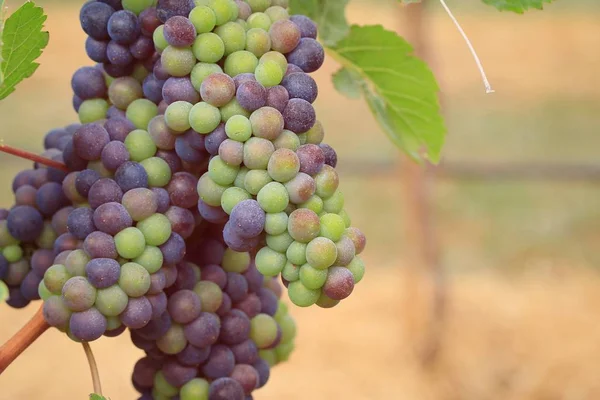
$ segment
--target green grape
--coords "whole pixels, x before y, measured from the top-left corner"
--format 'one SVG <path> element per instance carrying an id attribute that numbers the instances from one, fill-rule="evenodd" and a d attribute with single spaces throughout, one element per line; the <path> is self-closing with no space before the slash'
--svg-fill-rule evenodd
<path id="1" fill-rule="evenodd" d="M 217 184 L 223 186 L 227 186 L 233 184 L 239 170 L 239 166 L 233 166 L 229 165 L 222 160 L 219 156 L 214 156 L 210 161 L 209 166 L 208 173 L 211 179 Z"/>
<path id="2" fill-rule="evenodd" d="M 287 231 L 288 219 L 288 215 L 284 212 L 277 213 L 268 213 L 266 216 L 265 228 L 265 232 L 270 235 L 278 235 L 283 233 Z"/>
<path id="3" fill-rule="evenodd" d="M 264 247 L 256 253 L 255 262 L 256 266 L 260 273 L 266 276 L 270 277 L 274 277 L 281 273 L 287 262 L 286 256 L 268 247 Z"/>
<path id="4" fill-rule="evenodd" d="M 249 193 L 253 195 L 257 195 L 263 187 L 272 181 L 266 170 L 249 170 L 244 179 L 244 187 Z"/>
<path id="5" fill-rule="evenodd" d="M 226 105 L 235 97 L 236 92 L 234 79 L 223 73 L 218 74 L 213 74 L 207 77 L 203 82 L 200 89 L 201 96 L 204 101 L 216 107 L 221 107 Z"/>
<path id="6" fill-rule="evenodd" d="M 310 210 L 306 209 L 297 209 L 290 214 L 288 224 L 288 231 L 295 240 L 300 242 L 307 243 L 318 237 L 321 229 L 321 223 L 317 214 Z"/>
<path id="7" fill-rule="evenodd" d="M 249 267 L 251 262 L 251 258 L 249 253 L 245 252 L 237 252 L 229 248 L 227 248 L 224 254 L 223 259 L 221 264 L 223 269 L 227 272 L 242 273 L 246 271 Z"/>
<path id="8" fill-rule="evenodd" d="M 238 19 L 235 22 L 244 28 L 245 31 L 248 31 L 248 28 L 246 20 Z M 239 9 L 238 10 L 239 12 Z"/>
<path id="9" fill-rule="evenodd" d="M 167 108 L 165 112 L 165 121 L 168 127 L 175 133 L 183 133 L 191 128 L 189 118 L 190 113 L 193 106 L 191 103 L 184 101 L 177 101 L 170 104 Z"/>
<path id="10" fill-rule="evenodd" d="M 344 197 L 341 191 L 337 190 L 332 196 L 327 199 L 323 201 L 323 208 L 325 212 L 338 214 L 343 210 L 344 204 Z"/>
<path id="11" fill-rule="evenodd" d="M 71 252 L 67 257 L 64 264 L 67 270 L 71 276 L 86 276 L 86 266 L 90 259 L 86 252 L 80 249 L 78 249 Z"/>
<path id="12" fill-rule="evenodd" d="M 21 260 L 22 256 L 23 256 L 23 252 L 22 248 L 18 245 L 11 245 L 6 247 L 2 250 L 2 254 L 8 263 L 14 263 L 20 260 Z"/>
<path id="13" fill-rule="evenodd" d="M 100 176 L 105 178 L 110 177 L 112 177 L 113 173 L 105 168 L 101 160 L 95 160 L 97 161 L 92 161 L 88 162 L 88 164 L 87 168 L 96 171 Z"/>
<path id="14" fill-rule="evenodd" d="M 240 74 L 245 73 L 253 73 L 258 65 L 258 58 L 252 52 L 244 50 L 243 49 L 245 46 L 241 49 L 230 54 L 226 59 L 224 65 L 224 70 L 229 76 L 234 77 Z"/>
<path id="15" fill-rule="evenodd" d="M 328 309 L 337 306 L 340 302 L 339 300 L 335 300 L 330 298 L 324 293 L 322 293 L 318 300 L 317 299 L 316 305 L 322 308 Z"/>
<path id="16" fill-rule="evenodd" d="M 307 144 L 307 134 L 306 132 L 297 135 L 301 145 Z"/>
<path id="17" fill-rule="evenodd" d="M 316 188 L 316 194 L 320 196 L 322 199 L 326 199 L 330 197 L 335 193 L 338 188 L 339 184 L 339 178 L 337 173 L 334 168 L 328 165 L 324 165 L 321 171 L 315 176 Z"/>
<path id="18" fill-rule="evenodd" d="M 265 361 L 271 368 L 275 366 L 277 363 L 277 356 L 274 349 L 271 349 L 267 350 L 260 350 L 259 353 L 259 357 Z"/>
<path id="19" fill-rule="evenodd" d="M 144 10 L 152 6 L 154 2 L 154 0 L 123 0 L 122 3 L 123 8 L 132 12 L 138 15 Z"/>
<path id="20" fill-rule="evenodd" d="M 365 267 L 364 263 L 361 258 L 357 256 L 350 262 L 347 267 L 350 271 L 352 274 L 354 279 L 354 283 L 357 284 L 363 279 L 365 272 Z"/>
<path id="21" fill-rule="evenodd" d="M 299 280 L 300 267 L 297 265 L 295 265 L 288 261 L 283 269 L 281 274 L 284 279 L 289 282 L 294 282 L 298 280 Z"/>
<path id="22" fill-rule="evenodd" d="M 319 196 L 313 195 L 308 201 L 299 205 L 300 208 L 305 208 L 309 209 L 313 211 L 318 215 L 322 213 L 324 208 L 324 202 Z"/>
<path id="23" fill-rule="evenodd" d="M 179 394 L 180 400 L 209 400 L 209 390 L 210 386 L 207 380 L 199 378 L 195 378 L 188 382 L 183 386 L 181 388 Z"/>
<path id="24" fill-rule="evenodd" d="M 133 161 L 140 162 L 153 156 L 156 154 L 157 148 L 150 134 L 146 130 L 138 129 L 129 133 L 125 139 L 124 143 L 130 154 L 130 159 Z"/>
<path id="25" fill-rule="evenodd" d="M 152 118 L 156 117 L 158 113 L 158 106 L 149 100 L 145 99 L 137 99 L 130 104 L 127 108 L 126 114 L 127 118 L 133 123 L 136 128 L 141 129 L 147 129 L 148 125 Z"/>
<path id="26" fill-rule="evenodd" d="M 228 137 L 233 140 L 240 142 L 246 142 L 252 135 L 252 127 L 249 119 L 242 115 L 235 115 L 228 119 L 225 126 L 225 130 Z"/>
<path id="27" fill-rule="evenodd" d="M 133 77 L 122 77 L 114 80 L 111 84 L 108 90 L 109 101 L 116 107 L 122 110 L 126 110 L 129 105 L 135 100 L 143 97 L 142 85 Z"/>
<path id="28" fill-rule="evenodd" d="M 53 249 L 54 243 L 58 236 L 52 227 L 51 223 L 45 222 L 42 232 L 36 241 L 36 245 L 43 249 Z"/>
<path id="29" fill-rule="evenodd" d="M 171 224 L 168 218 L 163 214 L 157 213 L 137 223 L 137 227 L 143 234 L 147 245 L 154 246 L 159 246 L 165 243 L 169 238 L 172 232 L 171 229 Z"/>
<path id="30" fill-rule="evenodd" d="M 230 55 L 238 51 L 244 50 L 246 42 L 246 33 L 244 28 L 238 24 L 234 22 L 226 22 L 226 23 L 216 28 L 214 32 L 222 39 L 225 45 L 225 55 Z"/>
<path id="31" fill-rule="evenodd" d="M 316 303 L 319 298 L 321 294 L 321 290 L 317 289 L 310 289 L 305 286 L 300 280 L 289 283 L 288 290 L 288 295 L 290 299 L 296 306 L 303 307 L 308 307 Z"/>
<path id="32" fill-rule="evenodd" d="M 333 241 L 324 237 L 317 237 L 309 243 L 306 249 L 306 258 L 309 264 L 316 269 L 321 270 L 326 269 L 333 265 L 337 258 L 337 247 Z"/>
<path id="33" fill-rule="evenodd" d="M 162 267 L 163 261 L 163 255 L 161 251 L 158 247 L 150 246 L 146 246 L 142 254 L 132 260 L 138 264 L 144 267 L 150 274 L 155 274 Z"/>
<path id="34" fill-rule="evenodd" d="M 268 213 L 276 213 L 283 212 L 286 208 L 289 202 L 289 197 L 286 188 L 281 183 L 275 182 L 270 182 L 263 187 L 259 192 L 257 196 L 257 200 L 263 210 Z"/>
<path id="35" fill-rule="evenodd" d="M 64 265 L 58 264 L 53 265 L 45 272 L 43 281 L 46 287 L 51 293 L 59 295 L 62 293 L 62 289 L 65 283 L 72 277 Z"/>
<path id="36" fill-rule="evenodd" d="M 221 203 L 221 199 L 224 192 L 227 188 L 216 183 L 211 179 L 208 173 L 206 173 L 198 180 L 198 192 L 202 201 L 211 206 L 218 207 Z"/>
<path id="37" fill-rule="evenodd" d="M 289 19 L 289 14 L 286 8 L 284 8 L 280 6 L 272 6 L 267 9 L 266 8 L 265 14 L 268 15 L 272 22 L 274 22 L 280 20 L 285 20 Z"/>
<path id="38" fill-rule="evenodd" d="M 272 0 L 272 5 L 275 6 L 279 6 L 284 8 L 288 8 L 289 6 L 289 0 Z"/>
<path id="39" fill-rule="evenodd" d="M 157 347 L 163 352 L 170 355 L 174 355 L 184 350 L 187 344 L 187 340 L 185 337 L 183 326 L 173 323 L 167 333 L 160 338 L 156 341 Z M 156 386 L 156 380 L 155 383 Z"/>
<path id="40" fill-rule="evenodd" d="M 300 269 L 299 275 L 299 279 L 306 288 L 314 290 L 320 289 L 325 283 L 327 279 L 328 274 L 327 269 L 321 270 L 315 268 L 308 264 L 304 264 Z"/>
<path id="41" fill-rule="evenodd" d="M 250 29 L 254 28 L 261 29 L 268 32 L 271 26 L 272 22 L 269 16 L 264 13 L 260 12 L 255 12 L 249 16 L 247 20 L 247 27 Z"/>
<path id="42" fill-rule="evenodd" d="M 153 33 L 153 39 L 156 50 L 160 53 L 162 53 L 169 45 L 164 35 L 164 25 L 160 25 Z"/>
<path id="43" fill-rule="evenodd" d="M 216 25 L 216 16 L 212 9 L 206 6 L 197 6 L 190 12 L 189 17 L 190 20 L 195 27 L 198 34 L 206 33 L 212 31 Z"/>
<path id="44" fill-rule="evenodd" d="M 218 310 L 222 303 L 223 297 L 223 293 L 220 287 L 216 283 L 209 281 L 199 281 L 195 286 L 193 290 L 199 297 L 201 301 L 202 311 L 205 312 L 214 313 Z"/>
<path id="45" fill-rule="evenodd" d="M 209 5 L 213 11 L 216 17 L 216 25 L 218 26 L 222 25 L 226 23 L 231 19 L 232 15 L 232 10 L 229 4 L 229 0 L 211 0 Z"/>
<path id="46" fill-rule="evenodd" d="M 287 304 L 280 300 L 279 299 L 277 311 L 274 316 L 275 320 L 278 321 L 280 320 L 289 314 L 289 312 Z"/>
<path id="47" fill-rule="evenodd" d="M 259 349 L 267 349 L 277 340 L 278 332 L 278 325 L 274 318 L 266 314 L 259 314 L 251 319 L 250 337 Z"/>
<path id="48" fill-rule="evenodd" d="M 6 220 L 2 220 L 1 222 L 0 220 L 0 247 L 4 247 L 10 245 L 19 243 L 20 242 L 13 237 L 12 237 L 8 230 L 7 226 L 7 222 Z"/>
<path id="49" fill-rule="evenodd" d="M 245 49 L 249 51 L 259 58 L 271 49 L 271 39 L 269 34 L 265 30 L 258 28 L 251 28 L 246 34 L 246 45 Z"/>
<path id="50" fill-rule="evenodd" d="M 271 0 L 247 0 L 247 2 L 250 6 L 253 12 L 262 12 L 264 11 L 271 6 Z"/>
<path id="51" fill-rule="evenodd" d="M 284 120 L 282 114 L 274 108 L 270 107 L 262 107 L 251 114 L 250 119 L 253 134 L 257 137 L 269 140 L 275 140 L 282 133 L 284 126 Z"/>
<path id="52" fill-rule="evenodd" d="M 288 361 L 291 354 L 295 349 L 295 344 L 293 343 L 282 343 L 273 350 L 274 351 L 277 358 L 277 362 L 280 363 L 287 361 Z"/>
<path id="53" fill-rule="evenodd" d="M 248 118 L 251 114 L 240 105 L 235 97 L 234 97 L 228 104 L 220 108 L 222 120 L 222 122 L 228 122 L 232 117 L 237 115 L 242 116 Z"/>
<path id="54" fill-rule="evenodd" d="M 221 199 L 221 206 L 224 211 L 229 215 L 235 206 L 242 201 L 252 199 L 252 195 L 249 194 L 245 189 L 233 186 L 227 189 L 224 192 Z"/>
<path id="55" fill-rule="evenodd" d="M 230 16 L 230 21 L 234 22 L 235 21 L 238 19 L 240 10 L 239 9 L 238 5 L 233 1 L 232 0 L 228 0 L 228 4 L 230 9 L 231 17 Z"/>
<path id="56" fill-rule="evenodd" d="M 282 53 L 275 51 L 269 51 L 262 56 L 259 61 L 261 63 L 265 63 L 271 61 L 277 63 L 279 66 L 283 75 L 287 73 L 288 62 L 286 58 Z"/>
<path id="57" fill-rule="evenodd" d="M 197 60 L 206 63 L 216 63 L 224 56 L 225 50 L 225 45 L 222 39 L 217 34 L 210 32 L 209 32 L 198 35 L 192 47 L 193 52 Z"/>
<path id="58" fill-rule="evenodd" d="M 286 232 L 279 235 L 267 235 L 266 240 L 267 246 L 273 250 L 281 253 L 285 253 L 289 247 L 295 240 Z"/>
<path id="59" fill-rule="evenodd" d="M 161 393 L 155 388 L 153 388 L 151 392 L 152 399 L 155 400 L 171 400 L 171 396 L 167 396 Z"/>
<path id="60" fill-rule="evenodd" d="M 196 63 L 196 58 L 191 48 L 182 48 L 171 46 L 164 49 L 161 55 L 162 66 L 168 74 L 177 77 L 183 77 L 190 74 Z"/>
<path id="61" fill-rule="evenodd" d="M 267 88 L 269 87 L 276 86 L 280 84 L 283 78 L 283 73 L 280 67 L 276 62 L 272 61 L 260 62 L 255 71 L 255 74 L 257 81 Z"/>
<path id="62" fill-rule="evenodd" d="M 290 343 L 294 340 L 297 334 L 297 329 L 296 324 L 293 318 L 289 315 L 286 315 L 276 320 L 280 327 L 282 332 L 281 343 L 285 344 Z"/>
<path id="63" fill-rule="evenodd" d="M 356 255 L 356 251 L 354 243 L 349 237 L 345 236 L 336 243 L 337 251 L 337 258 L 334 264 L 337 266 L 346 266 L 350 264 Z"/>
<path id="64" fill-rule="evenodd" d="M 79 109 L 78 113 L 79 119 L 82 124 L 86 124 L 102 120 L 102 119 L 106 118 L 106 114 L 109 108 L 109 105 L 107 101 L 103 99 L 89 99 L 82 102 Z"/>
<path id="65" fill-rule="evenodd" d="M 190 77 L 192 84 L 196 90 L 200 91 L 201 83 L 210 75 L 216 73 L 222 73 L 223 71 L 221 67 L 217 64 L 205 63 L 197 63 L 192 70 Z"/>
<path id="66" fill-rule="evenodd" d="M 205 102 L 200 102 L 193 106 L 189 115 L 189 121 L 192 129 L 201 134 L 207 134 L 212 132 L 221 123 L 221 115 L 219 109 Z"/>
<path id="67" fill-rule="evenodd" d="M 115 237 L 115 242 L 118 254 L 122 257 L 128 259 L 133 259 L 141 255 L 144 251 L 146 244 L 143 233 L 138 229 L 133 227 L 129 227 L 118 233 Z"/>
<path id="68" fill-rule="evenodd" d="M 316 121 L 315 125 L 307 132 L 306 133 L 306 143 L 309 144 L 314 144 L 316 145 L 321 144 L 324 138 L 325 132 L 324 134 L 324 129 L 320 121 Z"/>
<path id="69" fill-rule="evenodd" d="M 339 212 L 339 214 L 343 219 L 345 223 L 346 228 L 350 228 L 352 223 L 351 219 L 349 215 L 346 211 L 347 210 L 343 210 Z"/>
<path id="70" fill-rule="evenodd" d="M 44 301 L 45 301 L 53 295 L 46 287 L 43 280 L 39 282 L 38 289 L 38 294 L 41 300 Z"/>
<path id="71" fill-rule="evenodd" d="M 239 166 L 242 164 L 243 160 L 244 144 L 241 142 L 235 141 L 231 139 L 227 139 L 222 142 L 218 150 L 219 156 L 228 164 L 234 166 Z"/>
<path id="72" fill-rule="evenodd" d="M 126 308 L 129 300 L 128 296 L 119 285 L 116 284 L 108 288 L 98 290 L 94 306 L 106 317 L 114 317 L 120 315 Z"/>
<path id="73" fill-rule="evenodd" d="M 234 186 L 245 190 L 245 180 L 246 176 L 249 171 L 249 169 L 244 166 L 241 166 L 240 171 L 239 171 L 235 181 L 234 182 Z"/>
<path id="74" fill-rule="evenodd" d="M 291 131 L 284 129 L 278 138 L 273 141 L 274 146 L 277 150 L 282 149 L 287 149 L 291 150 L 295 152 L 300 146 L 300 141 L 297 134 Z"/>
<path id="75" fill-rule="evenodd" d="M 121 327 L 122 325 L 122 323 L 119 318 L 115 316 L 116 317 L 107 317 L 107 331 L 109 331 L 117 329 Z"/>
<path id="76" fill-rule="evenodd" d="M 163 374 L 161 370 L 155 374 L 154 385 L 155 389 L 160 393 L 170 398 L 175 396 L 180 392 L 177 388 L 168 383 Z"/>
<path id="77" fill-rule="evenodd" d="M 257 169 L 266 170 L 270 159 L 275 150 L 273 145 L 269 140 L 253 137 L 245 142 L 243 150 L 243 162 L 246 167 L 250 169 Z"/>
<path id="78" fill-rule="evenodd" d="M 162 159 L 158 157 L 151 157 L 144 160 L 140 163 L 144 168 L 147 173 L 148 177 L 148 182 L 150 187 L 164 187 L 170 182 L 172 174 L 171 170 L 168 164 Z"/>
<path id="79" fill-rule="evenodd" d="M 283 183 L 287 182 L 295 177 L 298 173 L 300 169 L 300 160 L 294 151 L 283 148 L 275 151 L 268 161 L 267 170 L 269 174 L 275 181 Z"/>
<path id="80" fill-rule="evenodd" d="M 151 284 L 151 279 L 150 275 L 146 269 L 137 263 L 130 262 L 125 264 L 121 267 L 121 273 L 118 285 L 129 297 L 141 297 L 147 293 Z"/>
<path id="81" fill-rule="evenodd" d="M 321 236 L 325 237 L 335 242 L 340 240 L 344 234 L 346 227 L 343 219 L 339 215 L 335 214 L 328 213 L 321 216 L 320 219 L 321 230 L 320 232 Z"/>
<path id="82" fill-rule="evenodd" d="M 145 67 L 142 63 L 137 63 L 134 67 L 134 68 L 133 72 L 131 76 L 141 84 L 142 84 L 144 80 L 150 73 Z"/>
<path id="83" fill-rule="evenodd" d="M 307 262 L 306 254 L 307 244 L 297 241 L 293 241 L 295 242 L 291 243 L 287 250 L 286 255 L 289 261 L 295 265 L 299 265 L 300 266 L 306 264 Z"/>

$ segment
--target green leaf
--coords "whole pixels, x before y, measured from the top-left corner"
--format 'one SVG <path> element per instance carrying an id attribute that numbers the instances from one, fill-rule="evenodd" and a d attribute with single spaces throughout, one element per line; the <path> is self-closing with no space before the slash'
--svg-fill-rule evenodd
<path id="1" fill-rule="evenodd" d="M 0 303 L 2 303 L 6 301 L 9 297 L 9 291 L 8 287 L 5 283 L 5 282 L 0 280 Z"/>
<path id="2" fill-rule="evenodd" d="M 530 8 L 542 10 L 544 3 L 550 3 L 554 0 L 483 0 L 484 3 L 495 7 L 501 11 L 511 11 L 522 14 Z"/>
<path id="3" fill-rule="evenodd" d="M 0 87 L 0 101 L 6 97 L 15 90 L 15 86 L 22 80 L 31 76 L 40 64 L 33 61 L 39 57 L 48 43 L 49 33 L 42 31 L 43 24 L 47 20 L 42 8 L 38 7 L 32 2 L 27 2 L 7 19 L 2 34 L 3 47 L 2 52 L 2 62 L 0 66 L 4 79 Z"/>
<path id="4" fill-rule="evenodd" d="M 90 396 L 90 400 L 108 400 L 107 398 L 97 394 L 91 394 Z"/>
<path id="5" fill-rule="evenodd" d="M 441 113 L 438 96 L 439 88 L 433 74 L 426 64 L 412 54 L 413 49 L 406 41 L 394 32 L 386 30 L 381 26 L 359 26 L 353 25 L 347 37 L 326 50 L 347 69 L 360 77 L 355 79 L 377 120 L 394 143 L 399 146 L 415 159 L 424 157 L 435 163 L 439 162 L 441 150 L 445 139 L 446 130 Z M 345 89 L 350 85 L 344 84 Z"/>
<path id="6" fill-rule="evenodd" d="M 346 68 L 342 68 L 333 74 L 332 78 L 335 89 L 342 94 L 349 98 L 353 99 L 357 99 L 361 97 L 361 87 L 359 79 L 360 79 L 360 75 L 357 74 Z"/>
<path id="7" fill-rule="evenodd" d="M 291 14 L 302 14 L 308 16 L 316 22 L 319 28 L 319 39 L 326 45 L 333 45 L 346 36 L 348 32 L 349 28 L 345 15 L 345 9 L 349 0 L 290 0 L 289 4 Z"/>

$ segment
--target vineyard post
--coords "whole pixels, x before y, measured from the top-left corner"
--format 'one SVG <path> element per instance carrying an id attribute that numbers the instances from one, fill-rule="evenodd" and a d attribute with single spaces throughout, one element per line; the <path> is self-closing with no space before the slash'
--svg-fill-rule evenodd
<path id="1" fill-rule="evenodd" d="M 418 349 L 421 363 L 424 367 L 433 366 L 441 349 L 447 292 L 446 283 L 440 259 L 440 250 L 434 220 L 431 193 L 434 183 L 434 170 L 426 164 L 419 164 L 405 157 L 401 161 L 405 207 L 404 224 L 406 228 L 406 237 L 410 238 L 412 251 L 408 258 L 410 265 L 406 286 L 408 299 L 420 299 L 419 304 L 425 305 L 415 312 L 425 311 L 424 320 L 417 315 L 417 321 L 424 321 L 424 331 L 422 335 L 416 335 L 412 337 L 424 337 Z M 425 11 L 422 2 L 403 7 L 401 22 L 405 26 L 409 41 L 414 46 L 416 54 L 431 66 L 432 60 L 424 26 Z"/>

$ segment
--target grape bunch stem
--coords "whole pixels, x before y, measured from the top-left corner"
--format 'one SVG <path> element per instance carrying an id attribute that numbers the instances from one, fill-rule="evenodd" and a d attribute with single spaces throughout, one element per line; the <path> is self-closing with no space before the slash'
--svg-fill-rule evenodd
<path id="1" fill-rule="evenodd" d="M 89 365 L 93 383 L 94 393 L 102 396 L 102 392 L 100 379 L 97 364 L 92 350 L 88 342 L 82 342 L 82 345 L 87 358 L 88 363 Z"/>
<path id="2" fill-rule="evenodd" d="M 0 151 L 9 154 L 14 155 L 18 157 L 42 164 L 48 167 L 54 168 L 66 172 L 71 172 L 66 165 L 58 161 L 52 160 L 27 151 L 10 146 L 4 144 L 0 139 Z"/>
<path id="3" fill-rule="evenodd" d="M 42 306 L 40 307 L 31 320 L 24 326 L 10 339 L 6 343 L 0 347 L 0 374 L 2 374 L 9 365 L 18 357 L 45 332 L 49 327 L 44 318 Z"/>

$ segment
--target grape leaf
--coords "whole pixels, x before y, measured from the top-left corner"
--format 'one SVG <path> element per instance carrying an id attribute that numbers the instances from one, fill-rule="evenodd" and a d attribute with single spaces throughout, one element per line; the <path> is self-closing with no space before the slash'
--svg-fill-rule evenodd
<path id="1" fill-rule="evenodd" d="M 420 159 L 420 153 L 434 163 L 439 162 L 441 149 L 444 142 L 446 131 L 440 109 L 438 94 L 439 88 L 432 72 L 424 62 L 412 55 L 413 49 L 406 41 L 394 32 L 386 30 L 381 26 L 361 26 L 353 25 L 348 35 L 334 46 L 328 47 L 328 52 L 348 70 L 360 76 L 356 81 L 376 118 L 392 141 L 415 159 Z M 344 89 L 349 86 L 345 82 Z"/>
<path id="2" fill-rule="evenodd" d="M 357 99 L 361 97 L 362 90 L 359 79 L 361 77 L 347 68 L 342 68 L 333 74 L 332 78 L 335 89 L 340 93 L 351 99 Z"/>
<path id="3" fill-rule="evenodd" d="M 0 303 L 5 302 L 9 297 L 9 290 L 5 282 L 0 280 Z"/>
<path id="4" fill-rule="evenodd" d="M 97 394 L 90 394 L 90 400 L 108 400 L 107 398 Z"/>
<path id="5" fill-rule="evenodd" d="M 349 28 L 345 15 L 345 9 L 349 0 L 290 0 L 289 6 L 291 14 L 302 14 L 308 16 L 316 22 L 319 28 L 319 37 L 325 45 L 333 45 L 347 35 Z"/>
<path id="6" fill-rule="evenodd" d="M 530 8 L 542 10 L 544 3 L 550 3 L 554 0 L 483 0 L 484 3 L 495 7 L 501 11 L 511 11 L 522 14 Z"/>
<path id="7" fill-rule="evenodd" d="M 43 25 L 47 18 L 42 8 L 38 7 L 32 2 L 26 2 L 6 20 L 2 34 L 3 45 L 2 50 L 2 62 L 0 66 L 4 79 L 0 86 L 0 101 L 6 97 L 15 90 L 15 86 L 24 79 L 31 76 L 40 65 L 33 61 L 38 58 L 49 41 L 49 33 L 42 31 Z"/>

